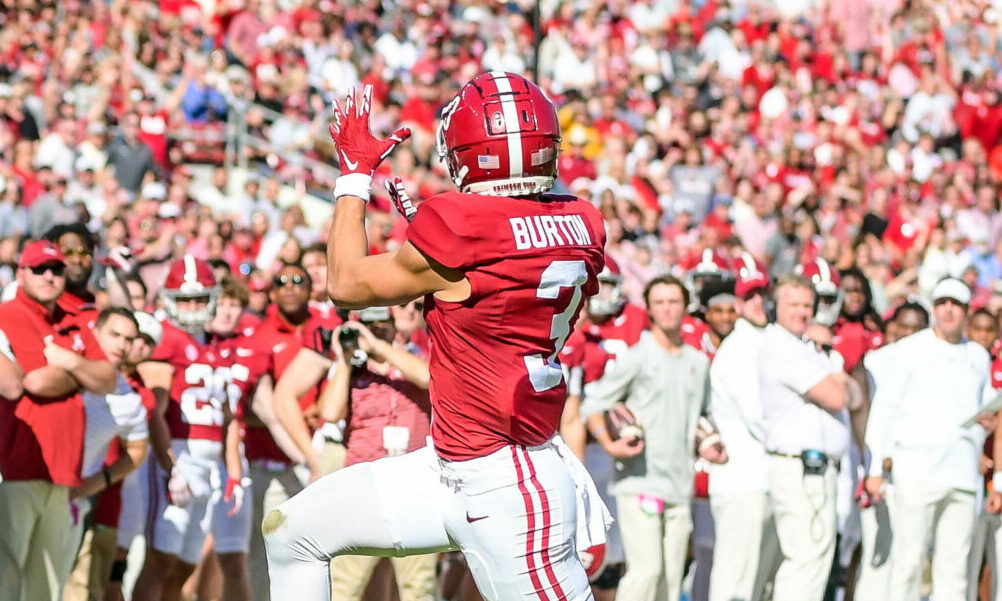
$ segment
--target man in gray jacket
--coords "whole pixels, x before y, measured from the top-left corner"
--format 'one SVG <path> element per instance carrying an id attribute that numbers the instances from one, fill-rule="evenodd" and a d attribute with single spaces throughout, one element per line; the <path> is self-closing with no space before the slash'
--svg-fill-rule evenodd
<path id="1" fill-rule="evenodd" d="M 615 496 L 628 571 L 619 586 L 617 597 L 634 601 L 652 601 L 656 599 L 678 599 L 691 524 L 690 503 L 693 485 L 695 437 L 698 417 L 707 403 L 709 359 L 702 353 L 682 342 L 681 325 L 689 302 L 688 291 L 679 279 L 666 276 L 653 279 L 643 293 L 652 325 L 637 344 L 617 356 L 617 363 L 598 383 L 582 409 L 592 434 L 617 461 L 612 491 Z M 614 441 L 604 424 L 603 413 L 623 399 L 646 434 L 643 441 L 622 437 Z M 720 460 L 716 449 L 708 447 L 706 459 Z"/>

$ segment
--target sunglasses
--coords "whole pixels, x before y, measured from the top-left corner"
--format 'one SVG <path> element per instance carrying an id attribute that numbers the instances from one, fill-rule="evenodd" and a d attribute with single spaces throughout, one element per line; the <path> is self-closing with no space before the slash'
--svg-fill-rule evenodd
<path id="1" fill-rule="evenodd" d="M 284 275 L 276 276 L 273 280 L 273 285 L 278 288 L 284 287 L 290 283 L 296 287 L 304 287 L 307 281 L 305 276 L 299 274 L 294 275 Z"/>
<path id="2" fill-rule="evenodd" d="M 28 267 L 32 273 L 39 276 L 44 275 L 47 271 L 51 271 L 54 276 L 59 277 L 63 276 L 65 268 L 65 266 L 61 264 L 52 264 L 51 263 L 32 267 Z"/>
<path id="3" fill-rule="evenodd" d="M 63 248 L 62 251 L 64 256 L 68 258 L 70 257 L 77 256 L 82 258 L 87 257 L 92 257 L 92 252 L 84 248 L 76 249 L 71 249 Z"/>

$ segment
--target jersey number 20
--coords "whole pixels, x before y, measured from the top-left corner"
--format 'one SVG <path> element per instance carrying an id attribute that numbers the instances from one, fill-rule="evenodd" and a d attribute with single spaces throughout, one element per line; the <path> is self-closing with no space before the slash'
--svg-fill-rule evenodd
<path id="1" fill-rule="evenodd" d="M 573 293 L 569 302 L 564 310 L 554 315 L 552 319 L 549 338 L 554 341 L 554 351 L 548 357 L 538 354 L 525 356 L 524 360 L 532 386 L 536 392 L 543 392 L 559 385 L 563 377 L 562 369 L 556 359 L 571 331 L 571 321 L 581 302 L 582 286 L 587 282 L 587 272 L 584 260 L 554 261 L 542 271 L 541 280 L 536 292 L 537 298 L 557 300 L 562 288 L 569 287 L 573 288 Z"/>

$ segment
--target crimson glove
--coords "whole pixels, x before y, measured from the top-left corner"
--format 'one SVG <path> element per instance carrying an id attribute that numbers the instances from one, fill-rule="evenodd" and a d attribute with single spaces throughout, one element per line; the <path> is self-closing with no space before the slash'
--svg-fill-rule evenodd
<path id="1" fill-rule="evenodd" d="M 408 222 L 412 221 L 417 210 L 405 188 L 403 181 L 399 177 L 395 177 L 391 180 L 386 180 L 384 184 L 392 202 L 398 213 L 404 217 Z"/>
<path id="2" fill-rule="evenodd" d="M 244 488 L 249 482 L 228 477 L 224 497 L 225 502 L 233 501 L 233 505 L 227 515 L 233 516 L 239 513 L 243 503 L 244 497 Z"/>
<path id="3" fill-rule="evenodd" d="M 372 86 L 366 84 L 360 101 L 356 104 L 355 91 L 353 87 L 349 91 L 344 103 L 343 111 L 337 100 L 333 101 L 334 122 L 330 124 L 329 130 L 336 147 L 342 174 L 336 181 L 334 192 L 335 199 L 345 195 L 359 196 L 368 202 L 370 197 L 372 176 L 379 165 L 397 146 L 408 138 L 412 132 L 407 128 L 400 128 L 384 140 L 377 139 L 371 132 L 369 124 L 369 116 L 371 108 Z"/>

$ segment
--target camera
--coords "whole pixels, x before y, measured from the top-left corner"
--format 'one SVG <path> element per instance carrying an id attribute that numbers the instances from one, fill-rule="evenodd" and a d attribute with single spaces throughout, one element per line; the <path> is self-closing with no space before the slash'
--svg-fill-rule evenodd
<path id="1" fill-rule="evenodd" d="M 314 349 L 319 353 L 327 356 L 331 355 L 333 349 L 332 345 L 333 339 L 333 330 L 318 327 L 314 332 Z"/>
<path id="2" fill-rule="evenodd" d="M 359 338 L 359 331 L 353 328 L 346 327 L 342 327 L 338 337 L 338 341 L 346 358 L 351 365 L 355 367 L 360 367 L 364 366 L 368 359 L 368 353 L 360 348 L 358 344 Z"/>

